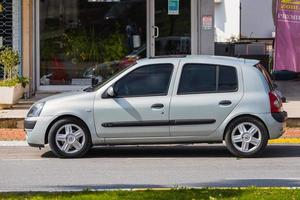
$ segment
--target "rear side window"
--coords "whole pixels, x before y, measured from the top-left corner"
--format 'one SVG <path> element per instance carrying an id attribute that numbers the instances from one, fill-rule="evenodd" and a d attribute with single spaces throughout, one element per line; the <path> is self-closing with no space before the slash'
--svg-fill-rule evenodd
<path id="1" fill-rule="evenodd" d="M 238 90 L 238 81 L 236 69 L 233 67 L 227 66 L 223 66 L 204 64 L 185 64 L 183 68 L 179 85 L 178 92 L 179 95 L 190 94 L 208 93 L 227 92 L 233 92 Z"/>
<path id="2" fill-rule="evenodd" d="M 272 79 L 269 73 L 261 64 L 258 64 L 253 67 L 255 67 L 262 73 L 265 78 L 265 80 L 266 80 L 271 91 L 274 90 L 273 83 Z"/>
<path id="3" fill-rule="evenodd" d="M 179 86 L 178 93 L 179 94 L 190 94 L 197 93 L 212 92 L 216 92 L 216 66 L 210 65 L 188 64 L 183 67 L 183 69 Z"/>
<path id="4" fill-rule="evenodd" d="M 238 88 L 238 82 L 236 70 L 234 67 L 224 66 L 220 66 L 219 69 L 219 76 L 218 91 L 221 92 L 227 92 L 236 91 Z"/>

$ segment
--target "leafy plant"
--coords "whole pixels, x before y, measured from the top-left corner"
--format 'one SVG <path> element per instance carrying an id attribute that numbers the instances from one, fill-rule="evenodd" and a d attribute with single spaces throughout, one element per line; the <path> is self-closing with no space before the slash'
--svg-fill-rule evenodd
<path id="1" fill-rule="evenodd" d="M 239 36 L 235 36 L 233 35 L 226 41 L 229 43 L 233 43 L 231 44 L 239 42 L 240 40 Z"/>
<path id="2" fill-rule="evenodd" d="M 102 44 L 103 56 L 105 62 L 117 60 L 119 60 L 125 57 L 127 50 L 124 44 L 125 43 L 125 39 L 124 35 L 120 34 L 119 31 L 116 31 L 116 32 L 112 34 L 104 40 Z"/>
<path id="3" fill-rule="evenodd" d="M 8 79 L 12 79 L 18 76 L 18 73 L 17 66 L 19 63 L 19 53 L 11 48 L 9 47 L 5 47 L 4 49 L 0 51 L 0 64 L 4 66 L 3 70 L 4 80 Z"/>
<path id="4" fill-rule="evenodd" d="M 72 30 L 65 34 L 64 33 L 65 48 L 65 52 L 66 56 L 71 58 L 73 63 L 75 64 L 82 63 L 88 60 L 89 52 L 90 48 L 89 45 L 89 39 L 87 36 L 87 35 L 86 31 L 80 30 Z"/>
<path id="5" fill-rule="evenodd" d="M 3 65 L 3 76 L 4 80 L 0 81 L 0 86 L 7 87 L 12 87 L 17 85 L 20 84 L 25 88 L 28 83 L 29 85 L 29 79 L 25 77 L 21 76 L 18 75 L 18 71 L 17 66 L 19 64 L 20 60 L 18 51 L 14 50 L 10 47 L 6 47 L 0 51 L 0 64 Z"/>
<path id="6" fill-rule="evenodd" d="M 21 86 L 25 88 L 28 83 L 29 85 L 29 79 L 25 77 L 20 76 L 22 77 L 17 76 L 19 77 L 11 78 L 13 79 L 8 79 L 0 81 L 0 87 L 13 87 L 19 84 L 23 85 Z"/>
<path id="7" fill-rule="evenodd" d="M 19 83 L 23 86 L 21 87 L 24 87 L 25 89 L 26 85 L 30 84 L 29 83 L 29 78 L 21 76 L 19 76 L 17 77 L 18 83 Z"/>
<path id="8" fill-rule="evenodd" d="M 70 58 L 73 62 L 75 64 L 83 63 L 88 61 L 93 62 L 108 62 L 122 59 L 126 54 L 127 50 L 125 46 L 125 36 L 119 32 L 119 25 L 116 25 L 116 29 L 114 33 L 107 35 L 104 37 L 100 37 L 96 35 L 94 30 L 92 29 L 88 31 L 84 30 L 75 29 L 67 32 L 64 35 L 65 55 Z"/>

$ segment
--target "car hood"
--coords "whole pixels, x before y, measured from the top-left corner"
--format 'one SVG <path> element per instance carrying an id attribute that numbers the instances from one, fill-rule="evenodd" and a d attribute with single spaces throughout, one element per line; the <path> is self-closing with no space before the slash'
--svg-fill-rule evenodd
<path id="1" fill-rule="evenodd" d="M 46 102 L 59 100 L 66 99 L 75 99 L 77 97 L 81 97 L 88 94 L 86 93 L 88 92 L 86 92 L 82 90 L 78 90 L 78 91 L 65 92 L 58 94 L 50 96 L 40 100 L 39 102 Z"/>

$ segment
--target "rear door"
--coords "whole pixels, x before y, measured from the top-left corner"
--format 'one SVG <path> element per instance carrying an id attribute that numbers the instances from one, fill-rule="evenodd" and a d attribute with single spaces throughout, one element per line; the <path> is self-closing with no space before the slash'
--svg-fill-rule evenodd
<path id="1" fill-rule="evenodd" d="M 243 90 L 241 74 L 236 67 L 230 66 L 224 66 L 215 64 L 197 63 L 192 63 L 182 62 L 176 80 L 177 85 L 175 88 L 171 102 L 170 113 L 170 119 L 173 124 L 170 129 L 172 136 L 207 136 L 213 133 L 233 110 L 242 98 Z"/>

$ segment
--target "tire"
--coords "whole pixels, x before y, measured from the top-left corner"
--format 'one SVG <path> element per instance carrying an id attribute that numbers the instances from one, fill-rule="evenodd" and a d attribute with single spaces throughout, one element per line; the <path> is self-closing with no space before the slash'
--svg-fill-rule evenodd
<path id="1" fill-rule="evenodd" d="M 262 153 L 266 147 L 268 143 L 269 137 L 268 131 L 264 124 L 256 118 L 250 117 L 240 117 L 229 124 L 226 130 L 225 135 L 225 141 L 227 149 L 236 157 L 242 157 L 246 158 L 255 157 Z"/>
<path id="2" fill-rule="evenodd" d="M 79 158 L 84 156 L 90 149 L 92 145 L 90 134 L 88 129 L 85 124 L 83 124 L 80 120 L 73 118 L 63 118 L 54 123 L 49 132 L 49 138 L 48 136 L 49 145 L 52 151 L 57 157 L 64 158 Z"/>

